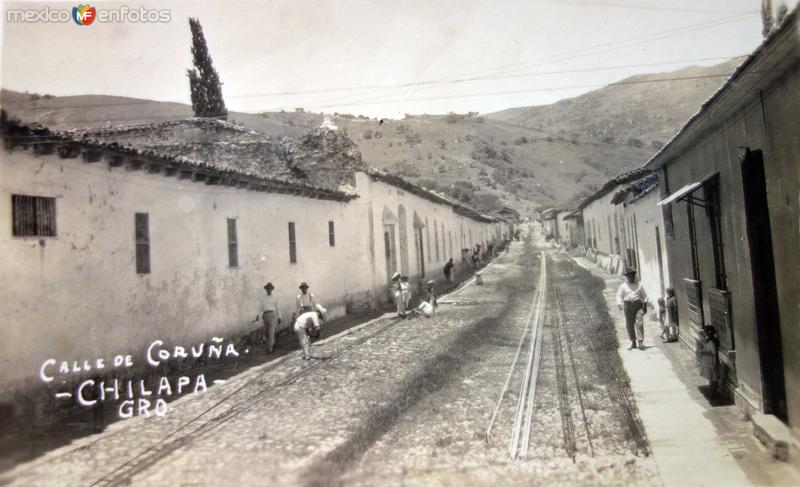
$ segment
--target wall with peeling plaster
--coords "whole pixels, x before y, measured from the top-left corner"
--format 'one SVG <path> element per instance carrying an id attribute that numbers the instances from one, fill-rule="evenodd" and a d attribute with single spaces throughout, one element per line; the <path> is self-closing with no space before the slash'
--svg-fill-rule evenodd
<path id="1" fill-rule="evenodd" d="M 143 363 L 146 346 L 157 338 L 169 345 L 190 346 L 214 336 L 233 336 L 255 330 L 259 298 L 267 281 L 274 282 L 287 328 L 301 281 L 306 281 L 332 318 L 388 299 L 382 212 L 386 205 L 396 214 L 400 203 L 406 206 L 410 276 L 421 276 L 414 245 L 414 215 L 429 225 L 424 235 L 426 276 L 442 278 L 442 268 L 450 255 L 459 263 L 461 247 L 485 246 L 493 235 L 499 235 L 499 225 L 478 222 L 454 213 L 450 206 L 440 205 L 358 174 L 360 198 L 347 203 L 247 190 L 177 179 L 80 160 L 16 150 L 4 153 L 0 162 L 0 213 L 10 220 L 12 194 L 57 197 L 57 237 L 13 237 L 9 221 L 0 237 L 4 257 L 0 278 L 6 284 L 0 292 L 0 307 L 4 312 L 4 338 L 0 352 L 4 366 L 0 371 L 0 386 L 7 388 L 38 382 L 38 369 L 45 360 L 91 360 L 126 353 L 134 354 L 134 362 Z M 134 221 L 136 212 L 149 213 L 151 274 L 136 274 Z M 237 219 L 239 267 L 228 267 L 227 218 Z M 298 263 L 289 262 L 288 224 L 295 221 Z M 335 246 L 329 246 L 328 221 L 335 224 Z M 431 241 L 428 255 L 428 232 L 439 239 L 439 258 Z"/>

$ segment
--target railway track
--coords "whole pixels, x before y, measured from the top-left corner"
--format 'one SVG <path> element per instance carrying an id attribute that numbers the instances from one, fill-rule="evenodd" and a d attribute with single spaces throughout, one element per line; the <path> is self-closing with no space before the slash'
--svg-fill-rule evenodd
<path id="1" fill-rule="evenodd" d="M 609 367 L 613 379 L 606 385 L 606 389 L 613 405 L 615 415 L 620 419 L 627 431 L 630 438 L 634 443 L 637 451 L 648 457 L 651 452 L 650 447 L 643 426 L 634 411 L 634 407 L 630 399 L 630 387 L 627 381 L 621 378 L 615 368 Z M 579 290 L 575 301 L 578 312 L 582 320 L 582 325 L 588 329 L 595 321 L 585 304 L 586 298 L 583 292 Z M 592 354 L 598 364 L 609 363 L 613 355 L 617 353 L 616 347 L 612 349 L 604 349 L 598 350 L 595 344 L 590 339 L 589 343 Z"/>
<path id="2" fill-rule="evenodd" d="M 332 360 L 374 338 L 384 333 L 396 323 L 393 319 L 376 330 L 361 337 L 338 350 L 323 360 L 312 364 L 278 381 L 270 381 L 268 374 L 290 359 L 298 356 L 301 351 L 295 351 L 277 360 L 229 394 L 167 435 L 159 441 L 95 481 L 91 486 L 112 485 L 124 483 L 138 473 L 153 465 L 168 455 L 240 415 L 258 406 L 266 393 L 292 384 Z M 251 385 L 260 387 L 259 392 L 236 403 L 225 411 L 220 412 L 201 424 L 200 420 L 229 401 Z M 444 300 L 453 297 L 465 289 L 475 279 L 472 278 L 447 295 L 443 296 Z M 495 262 L 491 262 L 484 269 L 489 268 Z M 190 430 L 182 435 L 178 434 Z"/>
<path id="3" fill-rule="evenodd" d="M 559 411 L 561 420 L 564 444 L 564 448 L 567 454 L 574 462 L 577 450 L 575 437 L 574 424 L 570 402 L 567 377 L 566 377 L 561 336 L 560 316 L 551 316 L 551 321 L 553 325 L 551 329 L 555 373 L 558 392 Z M 555 298 L 558 299 L 557 293 Z"/>
<path id="4" fill-rule="evenodd" d="M 154 444 L 93 482 L 91 486 L 114 485 L 126 483 L 134 476 L 152 466 L 173 452 L 187 445 L 235 418 L 259 405 L 267 392 L 274 392 L 275 389 L 291 385 L 328 362 L 382 334 L 392 327 L 397 322 L 393 320 L 374 331 L 339 349 L 323 361 L 316 362 L 277 381 L 266 381 L 267 375 L 288 360 L 298 355 L 299 351 L 292 352 L 272 364 L 257 375 L 251 378 L 235 390 L 206 409 Z M 239 401 L 227 409 L 202 422 L 200 420 L 233 398 L 247 387 L 255 384 L 262 387 L 256 394 Z M 185 431 L 189 431 L 184 434 L 179 434 Z"/>
<path id="5" fill-rule="evenodd" d="M 569 407 L 569 400 L 563 362 L 563 356 L 561 349 L 561 334 L 564 334 L 570 367 L 575 385 L 576 395 L 582 421 L 586 435 L 589 453 L 593 458 L 595 455 L 594 448 L 585 409 L 584 402 L 579 379 L 572 346 L 572 341 L 567 324 L 564 302 L 558 287 L 554 287 L 553 290 L 557 309 L 556 326 L 557 331 L 553 331 L 558 340 L 554 340 L 554 350 L 558 348 L 558 354 L 562 357 L 560 360 L 561 377 L 562 376 L 561 382 L 564 386 L 563 399 L 565 404 Z M 562 418 L 565 414 L 569 417 L 570 423 L 569 428 L 565 428 L 565 448 L 574 462 L 577 449 L 574 437 L 574 428 L 571 423 L 571 409 L 565 412 L 562 409 Z M 567 429 L 572 436 L 570 445 L 567 439 Z"/>
<path id="6" fill-rule="evenodd" d="M 491 445 L 493 437 L 492 431 L 515 372 L 525 344 L 528 346 L 523 378 L 521 382 L 514 415 L 514 419 L 509 442 L 509 454 L 512 460 L 518 457 L 527 458 L 527 453 L 529 448 L 533 417 L 537 382 L 543 334 L 544 311 L 546 306 L 547 272 L 547 258 L 545 253 L 540 253 L 541 265 L 539 279 L 530 310 L 514 356 L 491 418 L 486 433 L 486 443 Z"/>

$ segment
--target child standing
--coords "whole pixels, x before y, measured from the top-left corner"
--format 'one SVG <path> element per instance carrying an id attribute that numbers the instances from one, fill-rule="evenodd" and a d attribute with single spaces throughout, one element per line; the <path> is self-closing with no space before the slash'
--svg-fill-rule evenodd
<path id="1" fill-rule="evenodd" d="M 660 323 L 661 333 L 661 338 L 663 343 L 670 341 L 670 338 L 668 326 L 666 322 L 666 316 L 667 312 L 666 307 L 666 303 L 664 298 L 659 297 L 657 300 L 657 306 L 658 318 Z"/>
<path id="2" fill-rule="evenodd" d="M 709 381 L 710 391 L 713 397 L 716 395 L 719 389 L 720 370 L 719 351 L 719 341 L 717 336 L 716 329 L 712 326 L 705 326 L 703 330 L 704 331 L 705 341 L 700 358 L 700 369 L 701 375 Z"/>
<path id="3" fill-rule="evenodd" d="M 643 342 L 644 326 L 645 313 L 645 309 L 641 309 L 637 311 L 635 319 L 635 331 L 636 339 L 638 343 L 638 347 L 641 351 L 645 349 Z"/>
<path id="4" fill-rule="evenodd" d="M 410 305 L 411 297 L 411 293 L 410 284 L 407 276 L 402 276 L 400 279 L 400 288 L 401 298 L 403 305 L 403 310 L 408 310 Z M 405 317 L 405 311 L 403 315 Z"/>
<path id="5" fill-rule="evenodd" d="M 391 279 L 392 285 L 392 290 L 396 305 L 397 311 L 397 316 L 401 317 L 405 316 L 406 312 L 405 304 L 402 293 L 401 276 L 399 272 L 395 272 Z"/>
<path id="6" fill-rule="evenodd" d="M 674 289 L 670 287 L 666 291 L 667 298 L 666 301 L 666 306 L 669 335 L 669 340 L 675 343 L 678 339 L 679 328 L 678 313 L 678 304 L 675 296 Z"/>

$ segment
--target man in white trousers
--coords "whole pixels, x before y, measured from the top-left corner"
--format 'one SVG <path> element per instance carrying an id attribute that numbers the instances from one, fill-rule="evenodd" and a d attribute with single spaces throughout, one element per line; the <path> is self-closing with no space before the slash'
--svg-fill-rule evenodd
<path id="1" fill-rule="evenodd" d="M 302 347 L 304 360 L 309 360 L 312 358 L 311 351 L 311 344 L 308 332 L 309 327 L 319 330 L 321 325 L 320 322 L 326 310 L 317 304 L 317 310 L 304 312 L 297 317 L 294 324 L 294 330 Z"/>

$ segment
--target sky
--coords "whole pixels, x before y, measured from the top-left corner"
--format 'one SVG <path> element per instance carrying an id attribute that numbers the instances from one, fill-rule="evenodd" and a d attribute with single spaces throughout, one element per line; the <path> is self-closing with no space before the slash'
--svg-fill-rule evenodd
<path id="1" fill-rule="evenodd" d="M 10 10 L 32 9 L 71 10 L 77 3 L 31 2 L 3 2 L 1 80 L 2 88 L 52 95 L 104 94 L 190 103 L 186 69 L 191 67 L 189 17 L 199 17 L 214 64 L 223 82 L 223 94 L 229 110 L 252 112 L 302 107 L 308 111 L 362 114 L 374 117 L 401 118 L 404 114 L 485 113 L 512 107 L 547 104 L 578 95 L 635 74 L 670 71 L 688 65 L 711 65 L 752 51 L 761 41 L 760 0 L 268 0 L 254 1 L 92 2 L 97 11 L 128 9 L 167 10 L 168 21 L 150 23 L 119 21 L 79 25 L 74 22 L 14 22 L 8 16 Z"/>

